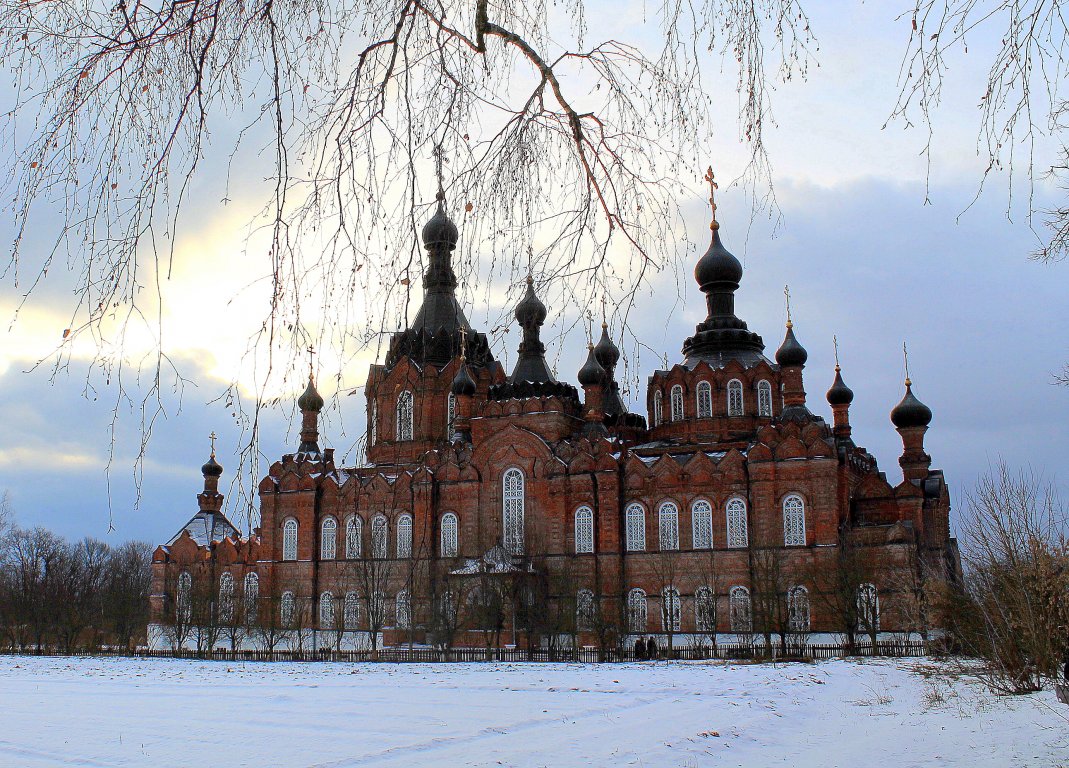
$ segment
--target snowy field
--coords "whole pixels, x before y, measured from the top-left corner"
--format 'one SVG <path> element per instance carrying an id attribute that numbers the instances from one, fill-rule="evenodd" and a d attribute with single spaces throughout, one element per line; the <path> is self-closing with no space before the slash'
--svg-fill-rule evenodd
<path id="1" fill-rule="evenodd" d="M 521 664 L 389 665 L 195 662 L 191 661 L 0 657 L 0 766 L 365 766 L 705 766 L 880 767 L 941 766 L 1069 766 L 1069 708 L 1057 703 L 1052 691 L 1015 699 L 995 698 L 967 679 L 951 683 L 922 674 L 931 663 L 922 660 L 834 661 L 811 665 L 746 665 L 696 662 L 617 665 Z"/>

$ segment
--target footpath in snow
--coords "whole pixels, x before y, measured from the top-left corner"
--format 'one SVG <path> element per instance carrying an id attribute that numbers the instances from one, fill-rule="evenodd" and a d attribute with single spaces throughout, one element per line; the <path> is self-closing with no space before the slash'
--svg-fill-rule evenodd
<path id="1" fill-rule="evenodd" d="M 1021 698 L 993 697 L 968 677 L 951 682 L 926 673 L 935 663 L 924 660 L 831 661 L 812 665 L 751 665 L 693 662 L 604 665 L 483 663 L 435 665 L 248 663 L 82 658 L 0 657 L 0 767 L 69 766 L 324 766 L 521 766 L 563 768 L 583 766 L 776 766 L 842 768 L 937 766 L 998 767 L 1069 766 L 1069 710 L 1049 691 Z"/>

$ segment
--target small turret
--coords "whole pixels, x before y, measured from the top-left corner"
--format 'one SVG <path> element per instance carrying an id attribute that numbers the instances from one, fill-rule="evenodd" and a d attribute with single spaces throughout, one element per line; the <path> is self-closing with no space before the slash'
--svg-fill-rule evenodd
<path id="1" fill-rule="evenodd" d="M 931 458 L 924 450 L 924 436 L 932 419 L 932 411 L 913 394 L 908 365 L 908 353 L 903 343 L 903 351 L 906 375 L 904 382 L 906 389 L 903 399 L 891 410 L 890 417 L 903 442 L 903 453 L 899 460 L 905 480 L 919 484 L 928 476 L 931 464 Z"/>
<path id="2" fill-rule="evenodd" d="M 534 292 L 532 276 L 528 276 L 525 296 L 516 307 L 515 316 L 523 331 L 523 337 L 519 347 L 519 354 L 516 365 L 508 381 L 512 384 L 527 382 L 534 384 L 555 383 L 556 381 L 545 360 L 545 347 L 540 338 L 540 330 L 547 316 L 547 309 Z"/>
<path id="3" fill-rule="evenodd" d="M 833 430 L 836 437 L 844 439 L 849 438 L 851 433 L 851 427 L 849 421 L 849 407 L 853 399 L 853 393 L 843 380 L 840 366 L 835 364 L 835 376 L 832 386 L 826 393 L 826 397 L 833 410 Z"/>
<path id="4" fill-rule="evenodd" d="M 588 344 L 588 357 L 578 373 L 578 380 L 584 391 L 584 399 L 586 426 L 587 433 L 593 435 L 604 435 L 608 433 L 604 424 L 606 391 L 611 381 L 606 371 L 598 359 L 596 349 L 592 344 Z"/>
<path id="5" fill-rule="evenodd" d="M 318 420 L 319 414 L 324 406 L 324 400 L 315 387 L 314 378 L 310 365 L 308 384 L 297 402 L 299 408 L 302 414 L 301 441 L 298 451 L 298 455 L 302 454 L 310 458 L 317 458 L 321 455 L 318 443 Z"/>
<path id="6" fill-rule="evenodd" d="M 210 436 L 211 446 L 211 452 L 208 461 L 201 467 L 204 483 L 203 491 L 197 497 L 200 510 L 204 512 L 218 512 L 221 508 L 223 497 L 218 491 L 219 480 L 224 468 L 216 461 L 215 442 L 217 437 L 213 430 Z"/>

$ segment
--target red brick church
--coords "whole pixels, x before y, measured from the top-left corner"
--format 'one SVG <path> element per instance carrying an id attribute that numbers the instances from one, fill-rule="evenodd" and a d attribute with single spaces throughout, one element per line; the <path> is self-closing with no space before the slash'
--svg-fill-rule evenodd
<path id="1" fill-rule="evenodd" d="M 540 330 L 548 314 L 531 279 L 514 315 L 523 333 L 515 367 L 506 372 L 456 300 L 457 281 L 451 262 L 459 231 L 440 205 L 421 233 L 428 254 L 423 303 L 411 326 L 393 335 L 384 363 L 372 366 L 367 383 L 367 462 L 361 467 L 336 467 L 332 450 L 319 447 L 319 414 L 324 404 L 312 377 L 297 403 L 302 414 L 301 445 L 272 465 L 259 485 L 260 525 L 246 538 L 222 513 L 215 456 L 204 465 L 198 513 L 153 557 L 153 631 L 158 644 L 347 648 L 402 644 L 463 645 L 625 645 L 650 634 L 678 644 L 733 640 L 782 643 L 824 632 L 859 641 L 891 633 L 925 634 L 938 625 L 933 596 L 959 572 L 956 542 L 949 534 L 949 488 L 923 447 L 932 412 L 915 397 L 907 377 L 904 396 L 889 416 L 902 438 L 901 477 L 888 480 L 873 456 L 854 442 L 849 415 L 853 395 L 837 367 L 826 395 L 833 420 L 818 415 L 804 388 L 806 353 L 788 320 L 784 341 L 770 360 L 761 337 L 736 315 L 735 296 L 744 270 L 723 244 L 715 219 L 710 245 L 694 269 L 709 315 L 682 344 L 682 361 L 649 376 L 644 414 L 630 413 L 615 376 L 620 353 L 607 325 L 576 376 L 579 388 L 557 379 L 547 364 Z"/>

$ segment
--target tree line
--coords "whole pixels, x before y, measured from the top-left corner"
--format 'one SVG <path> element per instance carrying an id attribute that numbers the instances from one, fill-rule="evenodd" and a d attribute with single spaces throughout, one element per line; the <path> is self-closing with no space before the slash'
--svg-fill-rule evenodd
<path id="1" fill-rule="evenodd" d="M 93 651 L 107 647 L 132 648 L 144 642 L 147 623 L 151 575 L 151 546 L 145 542 L 129 541 L 114 546 L 90 537 L 70 542 L 43 527 L 23 528 L 15 524 L 8 499 L 5 495 L 0 501 L 0 648 L 22 652 L 62 652 Z"/>

